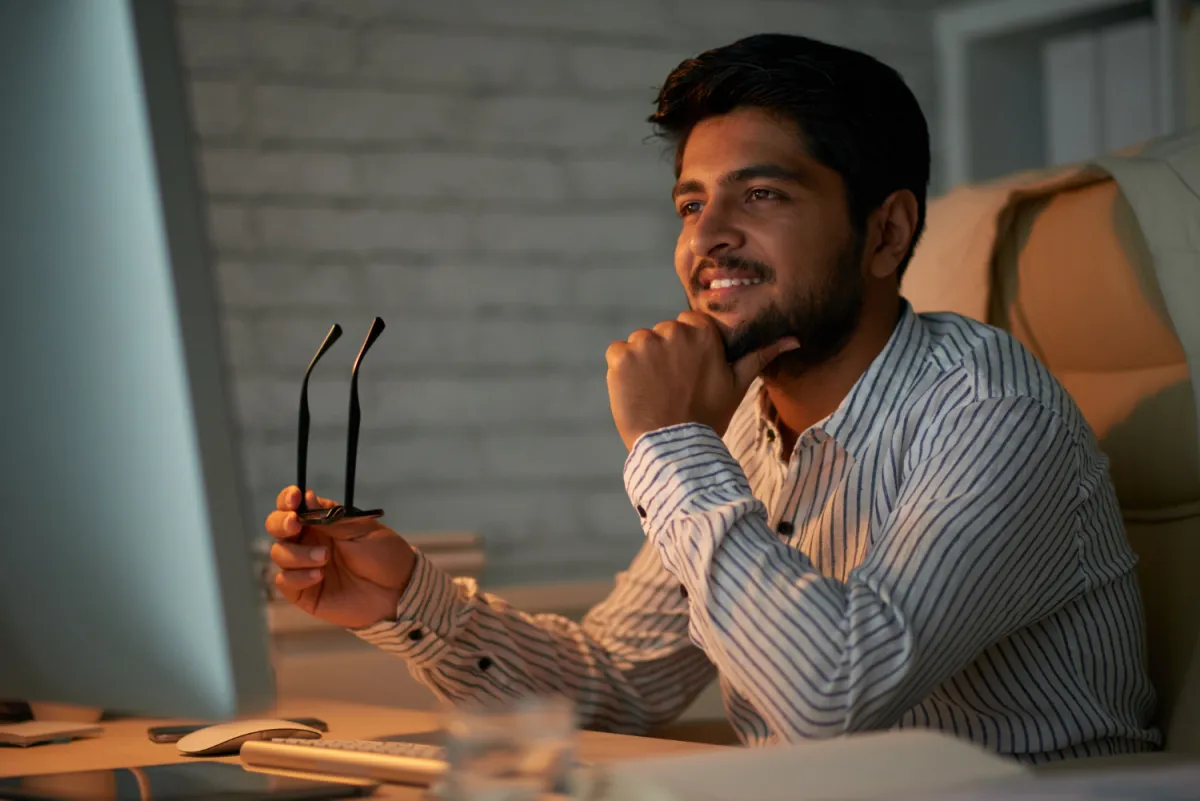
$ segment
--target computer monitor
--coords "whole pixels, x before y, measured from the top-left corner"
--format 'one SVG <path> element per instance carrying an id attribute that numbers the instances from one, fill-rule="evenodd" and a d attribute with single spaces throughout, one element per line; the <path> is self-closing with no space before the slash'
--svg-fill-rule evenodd
<path id="1" fill-rule="evenodd" d="M 123 712 L 219 719 L 259 710 L 273 701 L 264 596 L 251 559 L 224 368 L 217 305 L 171 3 L 157 0 L 0 0 L 0 259 L 4 311 L 0 318 L 0 487 L 0 698 L 90 705 Z"/>

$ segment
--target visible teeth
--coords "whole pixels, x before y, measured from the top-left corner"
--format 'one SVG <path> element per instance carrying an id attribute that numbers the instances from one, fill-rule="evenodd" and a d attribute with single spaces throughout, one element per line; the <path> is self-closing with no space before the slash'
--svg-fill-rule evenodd
<path id="1" fill-rule="evenodd" d="M 712 281 L 709 286 L 710 289 L 722 289 L 737 286 L 744 286 L 762 284 L 761 279 L 756 278 L 752 279 L 717 279 Z"/>

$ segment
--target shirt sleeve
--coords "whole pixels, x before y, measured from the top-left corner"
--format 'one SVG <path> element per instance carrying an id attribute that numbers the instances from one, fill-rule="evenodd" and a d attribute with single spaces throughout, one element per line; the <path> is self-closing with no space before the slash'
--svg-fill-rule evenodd
<path id="1" fill-rule="evenodd" d="M 625 467 L 626 487 L 663 566 L 688 589 L 691 635 L 731 685 L 753 704 L 782 741 L 827 737 L 859 730 L 887 728 L 992 643 L 1062 606 L 1085 588 L 1080 563 L 1080 446 L 1056 413 L 1027 398 L 983 400 L 955 410 L 933 426 L 938 433 L 914 449 L 891 514 L 871 532 L 871 551 L 844 583 L 819 573 L 805 554 L 785 544 L 768 526 L 764 505 L 754 497 L 739 464 L 712 430 L 694 423 L 651 432 L 636 441 Z"/>
<path id="2" fill-rule="evenodd" d="M 584 727 L 627 733 L 642 733 L 676 718 L 715 677 L 715 671 L 705 654 L 689 642 L 687 608 L 678 583 L 663 569 L 655 549 L 647 543 L 627 570 L 618 575 L 614 591 L 579 623 L 554 614 L 530 615 L 510 607 L 502 598 L 480 591 L 474 579 L 450 577 L 419 554 L 412 579 L 399 601 L 394 619 L 354 631 L 359 637 L 405 659 L 413 676 L 440 698 L 451 702 L 512 698 L 533 693 L 557 693 L 571 696 Z"/>

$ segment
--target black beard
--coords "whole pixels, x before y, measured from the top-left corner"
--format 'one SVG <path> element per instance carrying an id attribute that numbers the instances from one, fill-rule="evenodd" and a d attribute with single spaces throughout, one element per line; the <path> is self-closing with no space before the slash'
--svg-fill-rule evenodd
<path id="1" fill-rule="evenodd" d="M 724 334 L 727 362 L 732 363 L 787 336 L 797 337 L 800 347 L 779 356 L 764 369 L 763 375 L 769 378 L 784 376 L 797 377 L 837 355 L 845 346 L 858 326 L 864 301 L 865 287 L 861 269 L 861 243 L 857 235 L 840 254 L 826 283 L 792 298 L 788 308 L 773 303 L 753 319 Z"/>

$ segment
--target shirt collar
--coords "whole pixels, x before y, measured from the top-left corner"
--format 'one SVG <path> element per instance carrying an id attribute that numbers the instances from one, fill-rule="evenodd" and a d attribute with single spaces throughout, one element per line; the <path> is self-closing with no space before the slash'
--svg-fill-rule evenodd
<path id="1" fill-rule="evenodd" d="M 902 298 L 899 318 L 886 345 L 854 384 L 845 398 L 831 414 L 814 424 L 810 430 L 819 429 L 835 440 L 855 458 L 864 443 L 884 425 L 889 413 L 918 376 L 918 368 L 928 350 L 929 333 L 907 300 Z M 755 406 L 758 436 L 777 429 L 776 412 L 763 383 L 758 381 Z"/>

